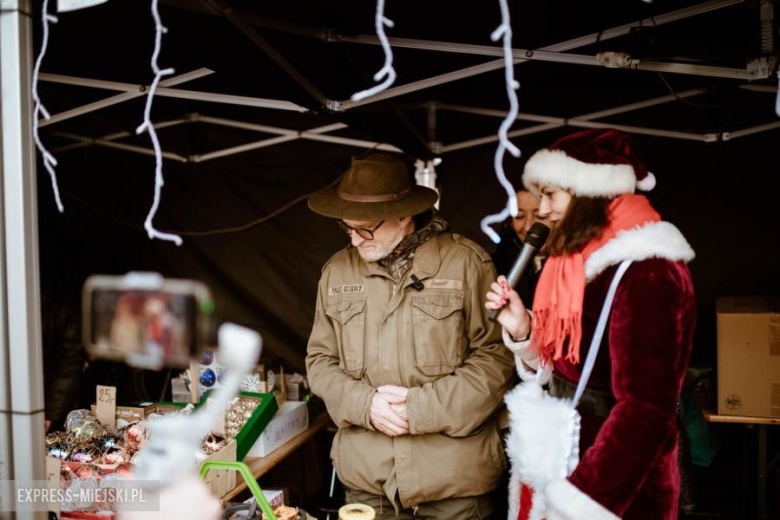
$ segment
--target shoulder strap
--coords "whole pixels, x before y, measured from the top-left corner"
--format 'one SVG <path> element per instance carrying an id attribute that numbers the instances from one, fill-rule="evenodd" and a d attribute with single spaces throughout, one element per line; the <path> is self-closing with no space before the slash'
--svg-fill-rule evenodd
<path id="1" fill-rule="evenodd" d="M 590 347 L 576 391 L 572 403 L 572 408 L 576 408 L 590 378 L 598 353 L 619 282 L 632 262 L 631 260 L 624 260 L 619 266 L 614 276 L 605 299 L 593 337 L 591 342 Z"/>

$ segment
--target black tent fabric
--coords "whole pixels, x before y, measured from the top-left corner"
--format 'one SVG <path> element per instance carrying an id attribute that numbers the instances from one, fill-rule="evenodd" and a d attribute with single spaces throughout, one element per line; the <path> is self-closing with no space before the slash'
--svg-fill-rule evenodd
<path id="1" fill-rule="evenodd" d="M 331 221 L 309 212 L 303 199 L 272 218 L 241 231 L 230 229 L 269 215 L 337 179 L 352 157 L 368 149 L 313 141 L 296 140 L 200 163 L 165 160 L 161 207 L 155 222 L 159 229 L 183 232 L 184 245 L 148 240 L 142 225 L 153 199 L 154 157 L 94 145 L 55 153 L 66 212 L 57 214 L 48 178 L 39 164 L 40 247 L 43 285 L 76 294 L 88 274 L 152 270 L 169 277 L 200 279 L 214 290 L 218 315 L 261 331 L 266 354 L 282 358 L 292 370 L 302 371 L 320 267 L 348 241 Z M 372 84 L 371 76 L 382 64 L 380 47 L 327 41 L 299 33 L 306 27 L 318 34 L 373 34 L 374 5 L 370 2 L 185 2 L 170 0 L 160 7 L 168 31 L 159 62 L 181 73 L 207 66 L 216 72 L 181 88 L 292 101 L 310 110 L 306 114 L 157 97 L 152 112 L 154 122 L 188 117 L 192 113 L 302 131 L 342 121 L 350 126 L 333 134 L 393 145 L 407 152 L 409 160 L 434 157 L 429 141 L 451 143 L 495 134 L 501 119 L 439 111 L 435 135 L 426 126 L 428 102 L 508 108 L 501 70 L 342 113 L 328 111 L 217 10 L 224 5 L 255 17 L 256 29 L 330 99 L 343 99 Z M 696 359 L 712 365 L 714 357 L 714 298 L 740 294 L 780 294 L 780 219 L 776 217 L 778 180 L 772 155 L 777 139 L 776 130 L 728 142 L 696 142 L 637 135 L 639 151 L 659 180 L 650 198 L 666 219 L 678 225 L 699 254 L 692 267 L 701 312 Z M 773 121 L 772 96 L 740 90 L 738 82 L 722 79 L 533 62 L 516 67 L 522 111 L 567 117 L 694 88 L 708 88 L 703 96 L 607 119 L 611 123 L 693 132 L 722 132 Z M 44 72 L 141 84 L 149 82 L 153 27 L 147 3 L 112 0 L 101 6 L 62 15 L 52 31 Z M 605 41 L 577 51 L 626 50 L 647 58 L 735 66 L 758 54 L 757 9 L 745 3 L 671 24 L 649 27 L 613 41 Z M 618 1 L 598 3 L 564 2 L 511 3 L 516 47 L 535 48 L 691 5 L 673 1 L 648 3 Z M 506 197 L 492 174 L 494 143 L 444 154 L 440 167 L 441 211 L 457 231 L 492 249 L 478 227 L 479 219 L 502 208 Z M 410 4 L 389 3 L 387 15 L 397 23 L 390 36 L 491 45 L 489 34 L 499 23 L 498 4 L 457 5 L 440 1 Z M 131 135 L 120 142 L 149 148 L 148 136 L 134 136 L 146 100 L 139 98 L 41 129 L 42 138 L 52 150 L 74 142 L 62 133 L 97 137 L 123 130 Z M 163 149 L 186 158 L 268 137 L 251 131 L 195 122 L 159 130 Z M 491 60 L 487 57 L 395 49 L 398 85 Z M 44 82 L 39 86 L 46 107 L 54 114 L 109 95 L 104 91 Z M 514 139 L 524 156 L 504 161 L 517 187 L 524 160 L 538 148 L 575 129 L 561 128 Z M 514 129 L 535 124 L 520 120 Z"/>
<path id="2" fill-rule="evenodd" d="M 47 177 L 39 179 L 41 214 L 41 261 L 44 279 L 56 273 L 67 281 L 71 292 L 77 292 L 86 275 L 96 273 L 122 273 L 132 270 L 156 270 L 167 276 L 202 280 L 214 290 L 219 315 L 262 332 L 267 353 L 284 358 L 291 368 L 302 371 L 306 342 L 312 321 L 316 286 L 322 264 L 348 241 L 332 222 L 309 211 L 304 200 L 272 219 L 245 231 L 209 236 L 184 236 L 183 246 L 148 239 L 141 225 L 151 200 L 153 158 L 130 156 L 116 162 L 116 152 L 91 148 L 74 170 L 63 166 L 61 176 L 66 212 L 60 216 L 54 209 Z M 776 140 L 770 134 L 718 146 L 671 142 L 666 139 L 638 139 L 641 152 L 658 178 L 658 187 L 648 195 L 663 217 L 679 226 L 698 253 L 692 267 L 700 309 L 697 359 L 714 362 L 714 299 L 719 296 L 751 294 L 780 294 L 780 221 L 776 214 L 780 179 L 771 173 L 773 161 L 767 152 Z M 190 168 L 167 168 L 161 213 L 156 222 L 160 229 L 190 231 L 231 227 L 267 215 L 287 203 L 337 179 L 355 149 L 295 141 L 273 149 L 219 161 L 193 172 Z M 476 149 L 451 155 L 440 165 L 442 212 L 455 230 L 480 242 L 489 251 L 492 246 L 477 226 L 480 218 L 504 204 L 503 194 L 492 176 L 492 149 Z M 511 172 L 518 176 L 522 161 L 511 163 Z M 528 156 L 534 149 L 523 147 Z"/>

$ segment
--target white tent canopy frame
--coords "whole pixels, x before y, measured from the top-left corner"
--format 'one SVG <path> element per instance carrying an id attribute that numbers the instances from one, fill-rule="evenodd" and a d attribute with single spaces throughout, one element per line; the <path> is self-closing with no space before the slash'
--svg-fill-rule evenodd
<path id="1" fill-rule="evenodd" d="M 538 122 L 543 124 L 511 131 L 508 135 L 513 138 L 567 126 L 590 128 L 614 128 L 637 134 L 648 135 L 710 143 L 729 140 L 779 128 L 780 122 L 774 122 L 730 132 L 710 133 L 692 133 L 602 122 L 598 119 L 626 113 L 704 94 L 708 91 L 702 88 L 663 96 L 569 118 L 527 113 L 518 113 L 518 120 Z M 207 153 L 184 156 L 169 152 L 163 152 L 163 158 L 184 163 L 197 163 L 300 139 L 350 146 L 390 151 L 400 151 L 397 147 L 387 144 L 326 134 L 346 128 L 346 124 L 338 123 L 303 131 L 195 114 L 190 114 L 181 119 L 156 123 L 155 128 L 160 129 L 181 124 L 198 122 L 251 130 L 277 136 Z M 249 97 L 161 88 L 161 92 L 176 90 L 174 97 L 181 97 L 180 92 L 187 92 L 186 98 L 251 107 L 270 108 L 302 112 L 307 110 L 288 102 Z M 120 139 L 132 136 L 131 132 L 120 132 L 95 138 L 71 133 L 57 132 L 56 135 L 74 140 L 78 143 L 57 148 L 52 152 L 62 152 L 92 145 L 98 145 L 153 156 L 155 152 L 150 148 L 116 142 Z M 136 98 L 143 89 L 131 84 L 59 75 L 41 74 L 41 80 L 114 90 L 122 90 Z M 436 110 L 443 110 L 502 118 L 506 116 L 506 111 L 449 104 L 431 103 L 428 108 L 435 115 Z M 499 139 L 495 133 L 485 137 L 444 145 L 437 143 L 432 146 L 432 151 L 442 154 L 495 142 Z M 66 111 L 72 117 L 90 112 L 93 106 L 103 107 L 100 101 Z M 776 87 L 761 85 L 741 85 L 746 90 L 775 93 Z M 133 98 L 118 99 L 122 95 L 108 98 L 114 104 Z M 435 118 L 429 117 L 429 125 L 435 125 Z M 192 71 L 191 76 L 200 77 L 199 71 Z M 59 114 L 54 114 L 51 119 L 57 118 Z"/>
<path id="2" fill-rule="evenodd" d="M 566 126 L 593 128 L 612 127 L 639 134 L 705 142 L 718 142 L 780 128 L 776 121 L 731 132 L 709 133 L 694 133 L 601 122 L 596 120 L 706 93 L 706 89 L 695 89 L 674 95 L 660 97 L 574 117 L 558 117 L 525 113 L 519 114 L 518 119 L 543 123 L 510 132 L 509 137 L 519 137 Z M 300 139 L 316 140 L 342 145 L 398 151 L 396 146 L 326 134 L 346 126 L 332 126 L 301 131 L 192 114 L 181 120 L 156 124 L 156 128 L 189 122 L 203 122 L 253 130 L 277 136 L 208 153 L 186 156 L 165 152 L 164 158 L 180 162 L 200 162 Z M 537 59 L 560 62 L 604 66 L 598 57 L 563 53 L 568 50 L 625 35 L 634 27 L 651 24 L 656 26 L 743 3 L 745 0 L 711 0 L 693 6 L 544 47 L 539 50 L 514 49 L 518 64 Z M 167 79 L 156 92 L 160 96 L 239 105 L 250 107 L 307 112 L 305 107 L 286 101 L 177 89 L 170 87 L 214 73 L 206 68 Z M 54 115 L 50 120 L 40 122 L 41 127 L 145 95 L 147 86 L 96 79 L 41 73 L 40 80 L 119 91 L 123 93 Z M 498 69 L 503 67 L 503 59 L 489 62 L 388 89 L 374 96 L 357 102 L 326 100 L 327 109 L 339 112 Z M 730 78 L 746 80 L 763 79 L 768 68 L 749 64 L 743 69 L 656 62 L 638 62 L 628 59 L 627 68 Z M 501 49 L 496 47 L 395 38 L 390 40 L 394 46 L 420 49 L 494 56 L 500 55 Z M 94 138 L 70 133 L 58 133 L 59 136 L 77 140 L 77 144 L 62 147 L 54 151 L 64 151 L 91 145 L 100 145 L 137 153 L 152 154 L 152 149 L 115 142 L 131 134 L 124 132 Z M 429 107 L 429 136 L 435 133 L 435 110 L 443 110 L 505 118 L 506 113 L 499 110 L 433 103 Z M 498 138 L 493 135 L 445 145 L 431 139 L 428 145 L 433 153 L 446 153 L 495 142 Z M 265 49 L 269 45 L 258 36 L 244 19 L 252 23 L 264 23 L 259 18 L 238 11 L 231 14 L 231 18 L 255 43 L 260 38 Z M 375 36 L 348 37 L 329 33 L 328 37 L 340 41 L 367 44 L 379 44 Z M 748 90 L 769 91 L 774 87 L 762 85 L 741 85 Z"/>

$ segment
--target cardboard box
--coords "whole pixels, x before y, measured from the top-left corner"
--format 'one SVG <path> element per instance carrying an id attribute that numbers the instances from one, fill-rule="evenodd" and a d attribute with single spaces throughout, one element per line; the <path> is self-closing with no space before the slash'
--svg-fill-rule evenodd
<path id="1" fill-rule="evenodd" d="M 285 505 L 285 490 L 281 489 L 267 489 L 263 488 L 262 491 L 265 498 L 268 502 L 271 507 L 274 508 L 279 507 Z M 255 500 L 254 497 L 250 497 L 250 498 L 244 501 L 244 504 L 251 504 Z"/>
<path id="2" fill-rule="evenodd" d="M 209 471 L 204 480 L 212 495 L 217 498 L 220 498 L 236 487 L 237 472 L 233 470 L 216 469 L 212 468 Z M 224 447 L 211 455 L 206 459 L 198 464 L 197 470 L 199 474 L 201 468 L 204 463 L 210 461 L 236 461 L 236 452 L 237 444 L 234 439 Z"/>
<path id="3" fill-rule="evenodd" d="M 133 422 L 142 420 L 151 413 L 155 412 L 157 408 L 155 403 L 146 402 L 133 406 L 117 406 L 115 414 L 118 428 L 122 427 Z M 91 404 L 91 415 L 96 416 L 96 412 L 97 408 L 96 404 Z"/>
<path id="4" fill-rule="evenodd" d="M 718 362 L 718 414 L 729 415 L 755 417 L 780 417 L 780 298 L 756 297 L 735 297 L 731 298 L 719 298 L 717 302 Z"/>
<path id="5" fill-rule="evenodd" d="M 307 403 L 303 402 L 288 401 L 283 403 L 274 417 L 265 428 L 259 438 L 245 456 L 252 457 L 264 457 L 280 447 L 304 431 L 308 428 L 308 410 Z"/>

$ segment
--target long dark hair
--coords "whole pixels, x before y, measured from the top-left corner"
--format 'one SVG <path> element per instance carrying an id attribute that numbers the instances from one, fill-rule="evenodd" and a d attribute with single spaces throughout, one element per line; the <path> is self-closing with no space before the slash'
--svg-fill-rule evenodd
<path id="1" fill-rule="evenodd" d="M 574 253 L 580 250 L 590 241 L 601 236 L 608 222 L 607 208 L 612 199 L 605 198 L 581 197 L 573 195 L 569 205 L 563 217 L 554 228 L 547 242 L 547 254 L 555 256 L 560 256 Z"/>

